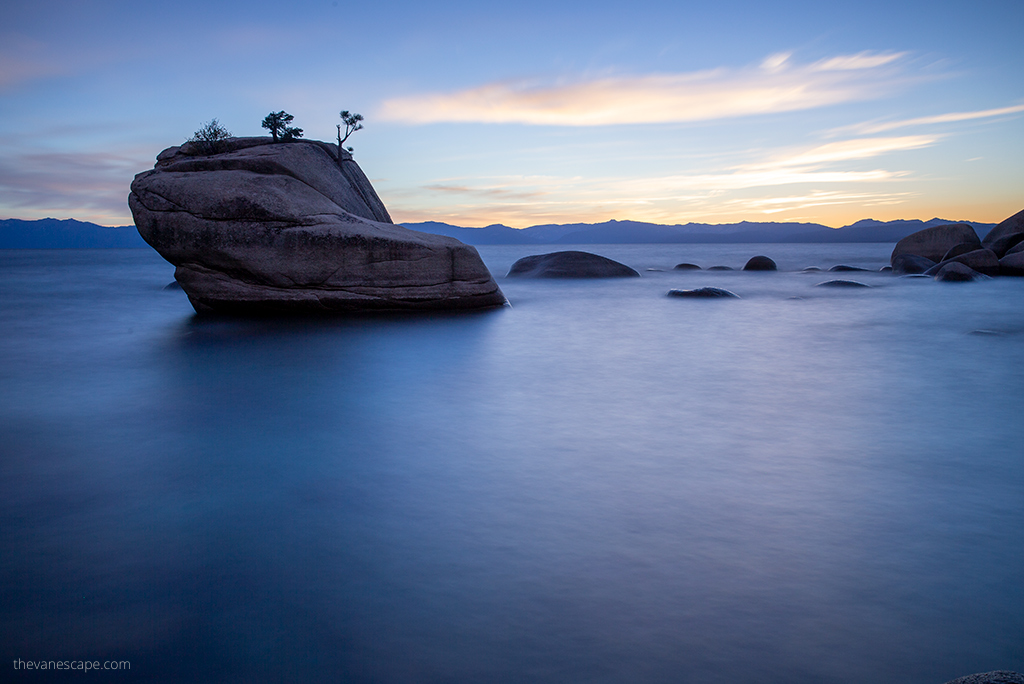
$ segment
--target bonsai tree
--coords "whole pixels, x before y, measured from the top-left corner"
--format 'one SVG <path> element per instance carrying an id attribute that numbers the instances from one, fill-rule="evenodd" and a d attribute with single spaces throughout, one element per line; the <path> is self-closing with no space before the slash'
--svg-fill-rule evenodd
<path id="1" fill-rule="evenodd" d="M 219 123 L 218 119 L 214 118 L 199 129 L 195 133 L 187 142 L 192 143 L 201 154 L 216 154 L 224 148 L 223 142 L 232 137 L 231 133 Z"/>
<path id="2" fill-rule="evenodd" d="M 263 128 L 270 130 L 273 137 L 274 142 L 282 141 L 286 143 L 302 136 L 304 131 L 300 128 L 290 127 L 289 124 L 294 120 L 294 116 L 282 111 L 278 112 L 272 112 L 266 116 L 261 124 Z"/>
<path id="3" fill-rule="evenodd" d="M 345 126 L 345 134 L 342 138 L 341 124 L 337 124 L 338 136 L 338 161 L 341 162 L 341 152 L 343 144 L 349 137 L 353 133 L 364 128 L 360 122 L 364 119 L 360 113 L 352 114 L 346 110 L 340 111 L 340 116 Z M 349 147 L 345 149 L 351 153 L 354 151 L 354 147 Z"/>

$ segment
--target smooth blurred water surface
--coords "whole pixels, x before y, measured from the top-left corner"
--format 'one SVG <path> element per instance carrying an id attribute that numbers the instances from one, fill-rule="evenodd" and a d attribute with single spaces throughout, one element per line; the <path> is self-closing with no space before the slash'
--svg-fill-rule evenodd
<path id="1" fill-rule="evenodd" d="M 164 290 L 174 269 L 149 250 L 0 251 L 0 641 L 5 659 L 129 659 L 131 673 L 89 674 L 98 681 L 509 682 L 790 682 L 937 684 L 970 672 L 1024 667 L 1024 278 L 952 285 L 874 273 L 800 273 L 796 269 L 845 263 L 876 269 L 887 262 L 891 245 L 627 245 L 583 247 L 638 268 L 640 280 L 518 281 L 501 277 L 517 257 L 551 250 L 541 246 L 480 247 L 512 306 L 486 313 L 263 321 L 197 319 L 182 292 Z M 677 272 L 676 262 L 739 267 L 753 254 L 768 254 L 785 273 Z M 669 288 L 730 288 L 740 300 L 690 300 L 665 297 Z M 860 279 L 870 290 L 827 290 L 814 284 L 833 278 Z"/>

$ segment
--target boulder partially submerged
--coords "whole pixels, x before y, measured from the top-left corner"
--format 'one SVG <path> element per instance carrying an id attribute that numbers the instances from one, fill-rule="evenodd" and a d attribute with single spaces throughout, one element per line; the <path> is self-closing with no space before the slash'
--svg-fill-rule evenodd
<path id="1" fill-rule="evenodd" d="M 988 278 L 989 277 L 973 269 L 960 261 L 950 261 L 938 268 L 934 275 L 935 280 L 941 282 L 972 282 Z"/>
<path id="2" fill-rule="evenodd" d="M 640 277 L 639 273 L 630 267 L 603 256 L 581 251 L 563 251 L 546 254 L 528 256 L 515 261 L 505 277 L 540 278 L 597 278 Z"/>
<path id="3" fill-rule="evenodd" d="M 744 266 L 743 271 L 777 271 L 777 264 L 770 258 L 763 255 L 759 255 L 750 258 Z"/>
<path id="4" fill-rule="evenodd" d="M 964 265 L 977 272 L 991 276 L 998 275 L 1000 271 L 1000 263 L 995 253 L 990 250 L 982 248 L 948 258 L 929 268 L 924 274 L 929 275 L 935 275 L 948 264 L 959 263 Z"/>
<path id="5" fill-rule="evenodd" d="M 219 153 L 207 155 L 190 143 L 162 151 L 153 170 L 136 175 L 128 201 L 140 235 L 176 268 L 175 275 L 197 312 L 250 313 L 328 312 L 337 311 L 488 308 L 505 304 L 504 296 L 474 248 L 451 238 L 412 231 L 392 223 L 385 207 L 351 155 L 331 144 L 305 140 L 275 144 L 271 138 L 234 138 L 222 143 Z"/>
<path id="6" fill-rule="evenodd" d="M 897 275 L 922 274 L 930 268 L 935 265 L 934 261 L 918 255 L 910 254 L 899 254 L 891 259 L 891 264 L 892 272 Z"/>
<path id="7" fill-rule="evenodd" d="M 703 287 L 694 289 L 672 289 L 668 291 L 667 295 L 672 297 L 691 298 L 739 298 L 739 296 L 732 292 L 721 288 L 711 287 Z"/>

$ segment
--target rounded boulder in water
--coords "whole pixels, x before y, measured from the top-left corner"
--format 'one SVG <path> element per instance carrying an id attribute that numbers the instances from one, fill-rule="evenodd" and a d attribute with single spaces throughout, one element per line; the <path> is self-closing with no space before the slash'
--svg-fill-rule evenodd
<path id="1" fill-rule="evenodd" d="M 935 261 L 919 255 L 913 254 L 901 254 L 893 258 L 891 264 L 893 273 L 897 275 L 901 275 L 922 274 L 930 268 L 935 265 Z"/>
<path id="2" fill-rule="evenodd" d="M 856 281 L 839 279 L 819 283 L 815 286 L 819 287 L 842 288 L 869 288 L 872 286 Z"/>
<path id="3" fill-rule="evenodd" d="M 596 278 L 641 277 L 637 271 L 614 260 L 595 254 L 579 251 L 564 251 L 546 254 L 527 256 L 516 261 L 509 270 L 505 277 L 538 278 Z"/>
<path id="4" fill-rule="evenodd" d="M 971 282 L 988 278 L 986 276 L 976 271 L 963 263 L 956 261 L 951 261 L 941 267 L 934 275 L 936 281 L 943 282 Z"/>
<path id="5" fill-rule="evenodd" d="M 761 255 L 750 258 L 743 268 L 744 271 L 777 271 L 777 265 L 771 258 Z"/>

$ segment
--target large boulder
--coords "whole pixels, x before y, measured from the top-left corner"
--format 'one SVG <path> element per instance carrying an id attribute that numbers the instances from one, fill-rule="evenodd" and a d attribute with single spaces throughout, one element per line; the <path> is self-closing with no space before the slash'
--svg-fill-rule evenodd
<path id="1" fill-rule="evenodd" d="M 982 242 L 983 246 L 995 252 L 998 257 L 1003 257 L 1009 249 L 1024 241 L 1024 210 L 1006 219 L 994 227 L 986 236 Z"/>
<path id="2" fill-rule="evenodd" d="M 595 278 L 640 277 L 639 273 L 630 267 L 602 256 L 580 251 L 563 251 L 559 252 L 524 257 L 516 261 L 509 270 L 506 277 L 540 278 Z"/>
<path id="3" fill-rule="evenodd" d="M 215 155 L 188 143 L 162 151 L 153 170 L 138 174 L 131 186 L 129 204 L 140 235 L 176 268 L 175 275 L 197 312 L 250 313 L 482 308 L 502 305 L 506 300 L 475 249 L 451 238 L 412 231 L 392 223 L 387 211 L 351 155 L 331 144 L 304 140 L 275 144 L 271 138 L 236 138 L 223 142 Z"/>
<path id="4" fill-rule="evenodd" d="M 927 275 L 935 275 L 941 269 L 947 265 L 954 262 L 963 264 L 980 273 L 991 276 L 998 275 L 1000 271 L 1000 262 L 993 251 L 986 249 L 976 249 L 976 250 L 947 259 L 929 268 L 925 273 Z"/>
<path id="5" fill-rule="evenodd" d="M 934 262 L 939 262 L 950 248 L 961 243 L 970 243 L 977 249 L 981 248 L 981 242 L 971 225 L 964 223 L 958 223 L 935 226 L 918 231 L 905 237 L 897 243 L 891 255 L 890 261 L 891 265 L 896 257 L 903 254 L 912 254 L 927 258 Z"/>

